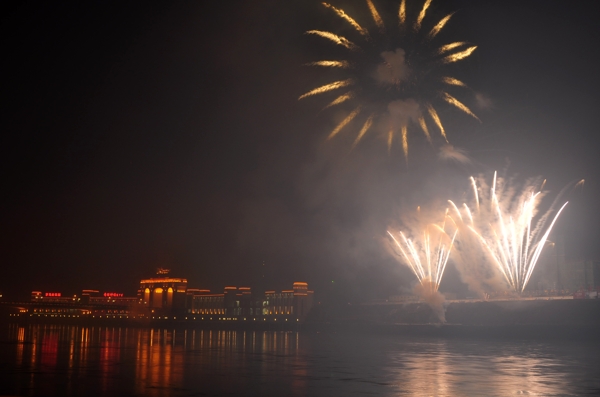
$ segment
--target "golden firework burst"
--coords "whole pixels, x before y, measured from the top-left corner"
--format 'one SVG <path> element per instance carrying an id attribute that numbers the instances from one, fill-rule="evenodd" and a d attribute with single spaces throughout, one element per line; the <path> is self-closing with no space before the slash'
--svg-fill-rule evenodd
<path id="1" fill-rule="evenodd" d="M 387 24 L 372 0 L 366 0 L 365 13 L 372 21 L 374 28 L 370 30 L 358 19 L 351 16 L 343 10 L 328 3 L 322 3 L 324 7 L 331 11 L 349 27 L 348 38 L 340 34 L 319 30 L 308 30 L 306 34 L 318 36 L 342 48 L 339 58 L 347 59 L 328 59 L 311 62 L 306 65 L 324 68 L 334 74 L 344 76 L 300 95 L 299 99 L 336 92 L 336 96 L 324 107 L 349 106 L 348 113 L 333 129 L 328 136 L 329 140 L 351 125 L 357 125 L 358 133 L 354 141 L 353 147 L 357 145 L 369 131 L 378 130 L 385 135 L 389 150 L 395 140 L 394 135 L 399 134 L 404 156 L 408 156 L 408 131 L 412 128 L 420 129 L 428 141 L 432 142 L 430 131 L 436 128 L 444 141 L 448 142 L 446 132 L 434 104 L 438 102 L 447 104 L 478 120 L 477 116 L 448 90 L 468 88 L 464 82 L 448 75 L 447 65 L 461 61 L 469 57 L 477 47 L 463 41 L 441 42 L 440 34 L 454 16 L 453 12 L 434 22 L 427 14 L 433 0 L 425 0 L 421 7 L 411 10 L 404 0 L 400 1 L 396 23 Z"/>

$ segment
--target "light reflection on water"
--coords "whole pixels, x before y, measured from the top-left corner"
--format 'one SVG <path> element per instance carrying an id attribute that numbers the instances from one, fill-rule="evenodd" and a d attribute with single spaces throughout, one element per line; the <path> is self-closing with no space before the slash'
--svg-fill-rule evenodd
<path id="1" fill-rule="evenodd" d="M 600 364 L 599 344 L 589 342 L 444 339 L 326 333 L 322 334 L 275 331 L 250 331 L 70 326 L 9 324 L 0 326 L 0 395 L 88 396 L 103 395 L 134 395 L 155 396 L 222 395 L 349 396 L 353 395 L 494 396 L 521 395 L 565 396 L 593 395 L 600 392 L 600 380 L 597 375 Z"/>
<path id="2" fill-rule="evenodd" d="M 389 369 L 393 377 L 402 380 L 395 386 L 400 390 L 422 390 L 423 395 L 453 396 L 464 395 L 493 395 L 582 395 L 600 391 L 600 383 L 595 379 L 600 361 L 590 356 L 591 360 L 586 364 L 585 351 L 570 351 L 571 357 L 565 356 L 553 347 L 527 342 L 505 342 L 502 346 L 485 342 L 455 341 L 438 340 L 433 342 L 419 343 L 414 344 L 406 351 L 392 353 Z M 575 358 L 580 354 L 585 360 L 581 362 Z M 405 376 L 411 373 L 420 374 L 416 377 Z M 570 345 L 576 350 L 583 346 Z M 421 383 L 424 378 L 430 381 Z M 544 355 L 544 351 L 553 353 Z M 590 378 L 584 380 L 585 374 Z M 593 364 L 595 367 L 584 367 Z"/>

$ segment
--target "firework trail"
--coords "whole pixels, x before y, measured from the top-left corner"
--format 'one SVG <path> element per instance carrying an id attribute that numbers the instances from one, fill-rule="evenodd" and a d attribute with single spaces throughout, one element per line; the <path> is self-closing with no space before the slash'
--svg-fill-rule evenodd
<path id="1" fill-rule="evenodd" d="M 511 289 L 518 293 L 523 292 L 528 283 L 554 224 L 567 203 L 566 201 L 554 215 L 550 222 L 550 218 L 554 211 L 554 205 L 534 223 L 534 219 L 538 212 L 538 207 L 544 194 L 532 184 L 527 184 L 519 191 L 513 188 L 495 173 L 492 185 L 488 187 L 482 179 L 479 183 L 472 177 L 470 178 L 473 194 L 473 204 L 471 208 L 464 202 L 460 208 L 453 202 L 449 201 L 453 211 L 451 217 L 463 235 L 474 235 L 495 267 L 501 274 Z"/>
<path id="2" fill-rule="evenodd" d="M 477 116 L 464 104 L 448 92 L 467 88 L 463 82 L 448 75 L 447 65 L 458 62 L 470 56 L 477 47 L 465 42 L 442 42 L 440 34 L 454 14 L 447 15 L 440 20 L 433 20 L 427 16 L 432 0 L 425 0 L 421 7 L 409 8 L 404 0 L 400 1 L 396 21 L 385 22 L 372 0 L 366 0 L 365 12 L 372 20 L 373 26 L 367 28 L 344 11 L 328 3 L 322 5 L 342 20 L 348 29 L 348 37 L 321 30 L 311 30 L 306 33 L 323 39 L 334 45 L 333 52 L 338 55 L 331 58 L 345 58 L 320 60 L 307 64 L 326 69 L 337 77 L 331 82 L 315 88 L 302 95 L 298 99 L 319 95 L 333 96 L 326 108 L 342 106 L 348 108 L 348 114 L 329 134 L 328 139 L 332 138 L 344 129 L 355 128 L 358 132 L 354 141 L 353 148 L 370 130 L 384 133 L 389 151 L 398 135 L 406 159 L 408 155 L 408 132 L 414 128 L 422 130 L 428 142 L 432 142 L 430 130 L 436 129 L 444 141 L 448 142 L 445 130 L 434 104 L 440 103 L 449 105 L 478 120 Z"/>
<path id="3" fill-rule="evenodd" d="M 442 223 L 440 224 L 435 223 L 427 225 L 420 230 L 415 230 L 415 238 L 408 237 L 401 231 L 395 236 L 392 232 L 387 231 L 397 249 L 395 251 L 401 259 L 413 272 L 419 281 L 422 287 L 424 287 L 432 294 L 438 291 L 452 248 L 457 232 L 457 230 L 450 235 L 446 231 L 447 210 Z"/>

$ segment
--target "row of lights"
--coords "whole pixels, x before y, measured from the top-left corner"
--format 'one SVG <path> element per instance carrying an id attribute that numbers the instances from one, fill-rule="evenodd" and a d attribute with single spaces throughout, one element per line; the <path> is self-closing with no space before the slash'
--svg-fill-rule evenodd
<path id="1" fill-rule="evenodd" d="M 75 318 L 76 317 L 80 317 L 80 315 L 63 315 L 53 314 L 47 315 L 49 314 L 44 314 L 43 316 L 46 317 L 50 316 L 51 317 L 71 317 Z M 18 317 L 22 315 L 20 314 L 10 314 L 10 316 Z M 42 315 L 43 314 L 36 314 L 38 313 L 34 314 L 38 316 L 42 316 Z M 33 314 L 29 314 L 30 317 L 35 315 Z"/>
<path id="2" fill-rule="evenodd" d="M 45 314 L 42 316 L 46 317 L 50 316 L 51 317 L 68 317 L 79 318 L 81 315 L 63 315 Z M 222 317 L 224 318 L 218 318 L 219 321 L 237 321 L 241 319 L 237 318 L 228 318 Z M 156 319 L 160 320 L 161 319 L 167 320 L 170 318 L 166 316 L 164 317 L 152 317 L 152 319 Z M 145 316 L 140 316 L 138 317 L 134 316 L 131 318 L 145 318 Z M 17 317 L 21 314 L 10 314 L 10 316 L 14 316 Z M 111 316 L 106 315 L 105 318 L 111 318 Z M 43 315 L 41 314 L 36 314 L 38 317 Z M 117 317 L 113 314 L 112 319 Z M 129 316 L 125 316 L 125 318 L 129 319 Z M 200 320 L 205 320 L 203 316 Z M 247 317 L 242 320 L 247 321 Z M 120 315 L 118 318 L 124 318 Z M 103 318 L 103 316 L 98 316 L 99 318 Z M 173 320 L 176 320 L 176 317 L 173 317 Z M 185 320 L 188 320 L 188 317 L 185 317 Z M 256 318 L 253 318 L 253 321 L 256 321 Z M 266 321 L 266 318 L 263 318 L 263 321 Z M 95 314 L 92 318 L 96 318 Z M 192 320 L 196 320 L 195 316 Z M 213 320 L 212 316 L 209 320 Z M 273 321 L 277 321 L 276 317 Z M 288 320 L 286 317 L 285 321 L 287 322 Z M 35 314 L 30 314 L 31 317 Z M 297 323 L 299 320 L 297 318 Z"/>

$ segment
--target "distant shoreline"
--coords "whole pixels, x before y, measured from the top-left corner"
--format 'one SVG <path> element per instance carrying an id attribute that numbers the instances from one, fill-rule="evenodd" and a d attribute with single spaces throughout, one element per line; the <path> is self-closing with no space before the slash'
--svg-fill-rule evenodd
<path id="1" fill-rule="evenodd" d="M 267 331 L 349 332 L 436 337 L 515 337 L 532 338 L 561 337 L 595 339 L 600 340 L 600 299 L 575 300 L 571 299 L 559 299 L 545 300 L 456 301 L 447 302 L 445 309 L 446 323 L 440 323 L 433 310 L 424 302 L 372 304 L 357 305 L 353 312 L 333 314 L 316 311 L 310 315 L 306 322 L 281 321 L 259 318 L 202 319 L 184 315 L 169 318 L 151 319 L 113 318 L 50 317 L 28 316 L 12 317 L 5 311 L 0 311 L 0 316 L 9 322 L 22 325 L 35 324 L 82 326 L 146 328 L 186 328 L 193 329 Z"/>

